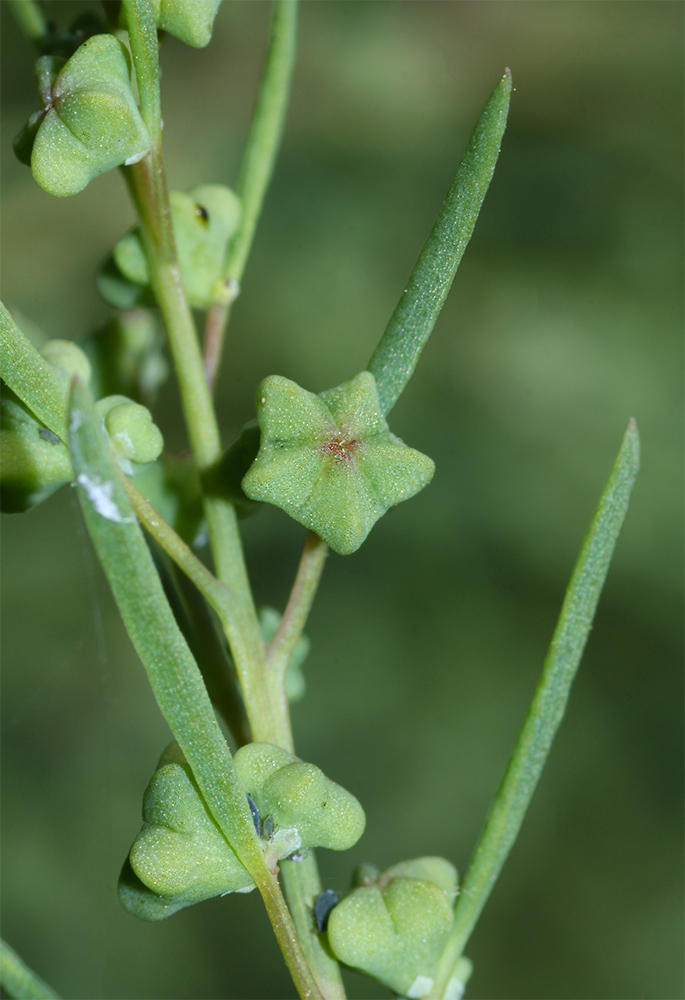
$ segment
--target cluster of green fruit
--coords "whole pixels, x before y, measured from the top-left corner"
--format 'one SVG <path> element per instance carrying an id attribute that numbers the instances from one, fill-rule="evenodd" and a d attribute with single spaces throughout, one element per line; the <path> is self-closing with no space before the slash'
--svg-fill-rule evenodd
<path id="1" fill-rule="evenodd" d="M 6 512 L 22 512 L 44 499 L 60 486 L 74 479 L 68 447 L 55 433 L 43 426 L 27 405 L 8 388 L 3 386 L 0 408 L 0 474 L 2 510 Z M 101 397 L 96 405 L 113 454 L 123 471 L 132 475 L 157 459 L 162 452 L 163 438 L 148 408 L 124 394 L 116 393 Z M 71 379 L 76 377 L 88 386 L 92 378 L 92 367 L 86 353 L 72 341 L 52 340 L 46 343 L 41 351 L 43 359 L 61 382 L 66 397 Z M 134 321 L 129 324 L 119 324 L 104 331 L 102 335 L 121 350 L 112 352 L 113 360 L 126 360 L 140 343 L 140 334 L 148 334 L 147 343 L 138 353 L 143 357 L 143 364 L 138 366 L 138 374 L 147 357 L 154 353 L 154 332 L 143 323 L 143 329 Z"/>
<path id="2" fill-rule="evenodd" d="M 30 166 L 37 182 L 49 193 L 61 197 L 77 194 L 96 176 L 117 166 L 135 164 L 150 149 L 150 137 L 137 105 L 131 84 L 131 61 L 126 47 L 97 16 L 88 14 L 80 16 L 65 34 L 57 37 L 48 35 L 41 47 L 43 53 L 35 65 L 42 107 L 32 115 L 13 144 L 18 157 Z M 195 47 L 208 45 L 220 0 L 153 0 L 158 28 Z M 120 13 L 121 28 L 125 28 L 123 6 Z"/>
<path id="3" fill-rule="evenodd" d="M 429 857 L 403 862 L 382 873 L 368 864 L 357 870 L 350 893 L 340 902 L 329 889 L 312 908 L 312 921 L 340 961 L 381 981 L 402 996 L 418 999 L 427 995 L 432 987 L 440 954 L 453 923 L 453 904 L 458 891 L 457 871 L 445 858 Z M 255 883 L 215 823 L 177 743 L 172 743 L 165 751 L 143 797 L 143 825 L 126 860 L 119 881 L 119 897 L 128 911 L 146 920 L 162 920 L 182 908 L 220 894 L 250 892 Z M 308 849 L 318 847 L 345 851 L 357 842 L 365 827 L 364 811 L 355 797 L 325 776 L 319 768 L 270 743 L 250 743 L 236 752 L 233 763 L 247 796 L 266 862 L 275 872 L 280 859 L 301 860 Z M 449 1000 L 459 997 L 471 968 L 464 959 L 446 994 Z"/>
<path id="4" fill-rule="evenodd" d="M 241 516 L 252 511 L 258 502 L 270 502 L 316 533 L 341 555 L 354 552 L 388 508 L 412 496 L 430 481 L 435 470 L 431 459 L 408 447 L 389 431 L 372 374 L 364 371 L 348 382 L 317 396 L 282 377 L 268 377 L 257 389 L 257 423 L 250 423 L 206 480 L 203 488 L 229 496 Z M 96 175 L 119 165 L 131 165 L 144 157 L 151 143 L 131 87 L 131 67 L 127 48 L 95 18 L 84 24 L 82 16 L 66 34 L 44 46 L 51 50 L 38 59 L 37 74 L 43 107 L 33 115 L 14 143 L 18 156 L 31 166 L 36 181 L 58 197 L 77 193 Z M 225 272 L 226 252 L 240 222 L 241 202 L 228 187 L 205 184 L 189 192 L 171 191 L 170 207 L 182 281 L 189 305 L 200 310 L 229 303 L 238 290 Z M 25 502 L 13 500 L 10 509 L 21 509 L 43 497 L 68 477 L 68 458 L 58 442 L 48 442 L 38 426 L 30 430 L 21 413 L 7 418 L 9 430 L 24 430 L 20 447 L 10 447 L 11 467 L 4 461 L 2 475 L 16 498 L 22 478 L 28 483 Z M 98 276 L 98 286 L 105 300 L 120 310 L 154 304 L 149 265 L 139 228 L 122 237 Z M 165 460 L 138 483 L 167 519 L 190 540 L 199 527 L 199 491 L 180 497 L 174 465 Z M 195 46 L 208 44 L 218 0 L 192 0 L 183 4 L 155 0 L 158 27 Z M 127 471 L 152 460 L 128 445 L 124 418 L 145 421 L 140 411 L 104 412 L 107 403 L 100 404 L 120 462 L 128 462 Z M 105 350 L 98 370 L 105 370 L 112 363 Z M 158 368 L 165 367 L 161 354 L 157 352 Z M 100 337 L 97 350 L 107 346 Z"/>
<path id="5" fill-rule="evenodd" d="M 114 458 L 168 522 L 190 544 L 202 534 L 202 493 L 218 493 L 230 499 L 243 517 L 265 502 L 279 507 L 343 555 L 359 548 L 378 519 L 392 506 L 416 494 L 433 478 L 434 462 L 391 434 L 373 375 L 365 370 L 344 384 L 317 395 L 278 375 L 265 378 L 257 389 L 256 416 L 201 481 L 192 462 L 162 456 L 163 440 L 148 408 L 169 371 L 153 312 L 152 268 L 139 227 L 121 238 L 98 275 L 99 292 L 118 311 L 109 326 L 80 342 L 48 341 L 42 349 L 42 363 L 67 395 L 75 377 L 90 389 Z M 120 6 L 109 29 L 93 15 L 81 16 L 64 35 L 45 39 L 36 68 L 42 105 L 15 140 L 15 150 L 45 190 L 59 197 L 78 193 L 96 176 L 116 166 L 132 167 L 150 152 L 151 139 L 133 93 L 129 52 L 121 40 L 125 8 Z M 452 925 L 458 873 L 448 861 L 422 857 L 380 872 L 365 865 L 355 876 L 352 890 L 340 903 L 330 891 L 312 902 L 312 924 L 340 961 L 374 977 L 408 999 L 428 996 L 435 978 L 439 956 Z M 214 896 L 254 889 L 253 879 L 214 820 L 187 762 L 175 742 L 165 751 L 144 795 L 143 825 L 122 868 L 118 896 L 128 911 L 147 920 L 161 920 L 182 908 Z M 311 847 L 345 850 L 357 843 L 366 822 L 360 802 L 316 768 L 271 743 L 249 743 L 235 753 L 234 766 L 246 794 L 267 866 L 275 873 L 281 860 L 299 861 Z M 204 185 L 189 192 L 171 191 L 169 201 L 181 278 L 189 306 L 203 310 L 228 304 L 239 290 L 226 273 L 227 250 L 240 225 L 241 200 L 225 185 Z M 2 510 L 24 511 L 75 477 L 67 444 L 39 420 L 24 400 L 5 388 L 0 408 Z M 153 0 L 157 26 L 193 46 L 207 45 L 220 0 Z M 288 698 L 298 698 L 305 688 L 301 668 L 309 644 L 303 636 L 291 655 L 286 676 Z M 105 483 L 85 483 L 97 512 L 113 519 Z M 460 996 L 471 966 L 463 962 L 445 994 L 452 1000 Z M 280 621 L 277 611 L 262 608 L 259 623 L 268 642 Z"/>

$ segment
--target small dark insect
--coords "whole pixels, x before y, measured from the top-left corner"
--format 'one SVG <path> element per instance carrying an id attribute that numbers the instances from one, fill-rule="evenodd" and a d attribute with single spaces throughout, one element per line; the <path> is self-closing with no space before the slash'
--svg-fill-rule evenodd
<path id="1" fill-rule="evenodd" d="M 275 830 L 275 826 L 273 818 L 268 814 L 264 819 L 262 825 L 262 836 L 268 840 L 269 840 L 273 837 Z"/>
<path id="2" fill-rule="evenodd" d="M 209 214 L 206 208 L 198 204 L 196 207 L 196 213 L 199 218 L 205 223 L 209 221 Z"/>
<path id="3" fill-rule="evenodd" d="M 332 889 L 326 889 L 318 895 L 314 903 L 313 909 L 317 930 L 320 933 L 326 930 L 329 916 L 333 908 L 337 905 L 339 900 L 337 895 Z"/>
<path id="4" fill-rule="evenodd" d="M 248 803 L 249 805 L 257 835 L 260 836 L 261 834 L 260 823 L 260 816 L 259 811 L 254 801 L 248 793 L 247 795 Z"/>
<path id="5" fill-rule="evenodd" d="M 56 444 L 60 444 L 60 438 L 53 432 L 49 429 L 45 427 L 39 427 L 39 436 L 43 439 L 51 443 Z"/>

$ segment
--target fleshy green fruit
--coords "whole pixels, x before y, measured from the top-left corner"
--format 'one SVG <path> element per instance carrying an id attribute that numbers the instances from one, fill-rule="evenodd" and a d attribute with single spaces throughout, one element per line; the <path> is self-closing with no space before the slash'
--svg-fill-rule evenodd
<path id="1" fill-rule="evenodd" d="M 240 201 L 230 188 L 220 185 L 203 185 L 186 194 L 180 191 L 170 191 L 170 205 L 183 286 L 190 304 L 197 308 L 207 308 L 214 304 L 227 304 L 236 296 L 234 284 L 224 281 L 223 270 L 227 246 L 237 227 L 240 214 Z M 111 304 L 121 308 L 127 308 L 150 297 L 150 272 L 139 228 L 135 228 L 116 244 L 111 260 L 107 261 L 98 278 L 99 291 Z"/>
<path id="2" fill-rule="evenodd" d="M 135 915 L 150 920 L 160 920 L 181 908 L 221 894 L 250 891 L 254 883 L 213 820 L 187 763 L 174 760 L 164 764 L 164 755 L 146 790 L 143 803 L 143 826 L 135 840 L 120 878 L 119 895 L 122 904 Z"/>
<path id="3" fill-rule="evenodd" d="M 200 48 L 205 47 L 211 39 L 214 19 L 222 0 L 152 0 L 157 27 L 193 47 Z M 121 27 L 126 27 L 125 13 L 122 7 L 120 18 Z"/>
<path id="4" fill-rule="evenodd" d="M 329 944 L 340 961 L 363 972 L 385 984 L 402 997 L 418 998 L 427 996 L 433 984 L 439 957 L 453 923 L 452 902 L 456 891 L 457 873 L 450 863 L 440 858 L 420 858 L 394 866 L 374 881 L 368 881 L 351 892 L 330 914 L 327 930 Z"/>
<path id="5" fill-rule="evenodd" d="M 123 46 L 113 35 L 99 34 L 87 40 L 65 64 L 59 57 L 45 56 L 38 60 L 37 71 L 43 108 L 34 114 L 15 141 L 16 154 L 25 162 L 30 154 L 30 164 L 35 179 L 48 193 L 61 197 L 78 193 L 96 176 L 120 164 L 135 162 L 147 152 L 150 144 L 149 135 L 141 117 L 131 88 L 128 58 Z"/>
<path id="6" fill-rule="evenodd" d="M 242 482 L 243 491 L 252 499 L 273 504 L 316 533 L 339 554 L 352 554 L 362 543 L 375 523 L 390 507 L 413 496 L 431 481 L 435 467 L 431 459 L 406 445 L 390 432 L 380 406 L 375 381 L 370 372 L 363 372 L 347 382 L 318 396 L 277 375 L 263 380 L 257 391 L 257 413 L 262 436 L 258 456 Z"/>
<path id="7" fill-rule="evenodd" d="M 275 834 L 287 830 L 296 830 L 302 849 L 318 846 L 342 851 L 353 846 L 365 830 L 365 817 L 361 805 L 353 795 L 329 779 L 313 764 L 306 763 L 279 747 L 266 743 L 251 743 L 239 749 L 234 758 L 234 764 L 244 787 L 256 804 L 263 822 L 266 817 L 271 817 Z"/>
<path id="8" fill-rule="evenodd" d="M 222 0 L 185 0 L 181 3 L 176 0 L 153 0 L 158 27 L 168 32 L 190 46 L 200 48 L 206 46 L 211 38 L 214 19 Z"/>

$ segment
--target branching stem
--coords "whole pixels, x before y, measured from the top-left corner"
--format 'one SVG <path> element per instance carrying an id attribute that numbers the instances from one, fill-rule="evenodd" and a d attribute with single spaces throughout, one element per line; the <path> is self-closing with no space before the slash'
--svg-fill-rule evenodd
<path id="1" fill-rule="evenodd" d="M 239 225 L 229 247 L 224 268 L 225 278 L 233 281 L 239 287 L 251 248 L 266 193 L 274 168 L 286 117 L 296 50 L 298 0 L 277 0 L 274 7 L 267 55 L 258 93 L 250 131 L 237 182 L 237 193 L 241 201 L 241 213 Z M 208 384 L 213 387 L 220 361 L 224 336 L 230 313 L 230 306 L 218 305 L 208 311 L 205 335 L 205 367 Z"/>
<path id="2" fill-rule="evenodd" d="M 318 587 L 328 552 L 328 546 L 311 530 L 307 536 L 294 583 L 284 612 L 275 634 L 267 650 L 267 660 L 273 677 L 282 684 L 288 663 L 296 644 L 302 633 Z"/>

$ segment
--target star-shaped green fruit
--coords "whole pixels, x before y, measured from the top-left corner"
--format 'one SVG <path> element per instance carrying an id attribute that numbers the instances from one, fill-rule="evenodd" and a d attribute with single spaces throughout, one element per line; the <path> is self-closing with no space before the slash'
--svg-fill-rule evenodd
<path id="1" fill-rule="evenodd" d="M 30 164 L 35 180 L 50 194 L 61 197 L 77 194 L 96 176 L 119 165 L 133 163 L 141 159 L 149 149 L 150 139 L 136 103 L 130 80 L 130 62 L 126 48 L 112 35 L 96 34 L 81 45 L 68 61 L 52 56 L 42 56 L 37 63 L 37 74 L 43 107 L 33 115 L 15 141 L 15 152 L 21 161 Z"/>
<path id="2" fill-rule="evenodd" d="M 271 375 L 262 382 L 257 391 L 257 411 L 262 440 L 257 458 L 241 482 L 244 492 L 253 500 L 271 503 L 317 534 L 339 554 L 350 554 L 358 549 L 377 520 L 392 506 L 413 496 L 431 481 L 435 468 L 433 460 L 406 445 L 389 430 L 379 402 L 375 380 L 369 372 L 362 372 L 346 383 L 316 396 L 286 378 Z"/>

